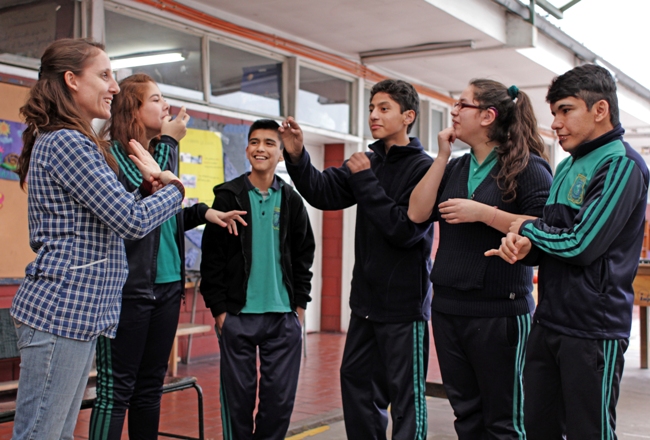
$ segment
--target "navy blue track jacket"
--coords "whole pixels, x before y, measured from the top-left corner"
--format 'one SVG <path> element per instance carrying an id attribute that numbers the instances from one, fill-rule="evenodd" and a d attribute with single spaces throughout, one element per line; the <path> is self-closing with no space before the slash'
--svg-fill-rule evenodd
<path id="1" fill-rule="evenodd" d="M 393 146 L 386 154 L 384 141 L 377 141 L 370 146 L 371 152 L 367 153 L 372 168 L 352 174 L 345 164 L 339 168 L 331 167 L 321 172 L 311 165 L 309 154 L 304 150 L 299 163 L 293 164 L 285 151 L 285 157 L 288 171 L 298 191 L 312 206 L 322 210 L 339 210 L 357 204 L 355 239 L 355 260 L 350 299 L 351 311 L 361 317 L 378 322 L 408 322 L 416 320 L 428 320 L 430 316 L 431 286 L 429 279 L 431 249 L 433 238 L 433 226 L 429 224 L 418 225 L 408 220 L 407 211 L 411 192 L 430 167 L 432 160 L 424 151 L 418 139 L 413 137 L 407 146 Z"/>
<path id="2" fill-rule="evenodd" d="M 529 263 L 539 262 L 539 302 L 534 318 L 536 322 L 562 334 L 591 339 L 614 339 L 629 338 L 634 296 L 632 283 L 637 271 L 643 237 L 649 175 L 645 162 L 622 138 L 624 129 L 619 125 L 611 131 L 594 140 L 580 145 L 572 156 L 559 163 L 542 219 L 524 222 L 519 232 L 531 240 L 533 248 L 525 261 Z"/>

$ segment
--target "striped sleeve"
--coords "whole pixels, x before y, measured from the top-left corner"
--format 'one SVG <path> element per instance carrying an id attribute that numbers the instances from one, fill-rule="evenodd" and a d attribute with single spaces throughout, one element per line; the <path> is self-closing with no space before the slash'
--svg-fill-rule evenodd
<path id="1" fill-rule="evenodd" d="M 119 182 L 114 172 L 107 164 L 95 145 L 86 137 L 70 130 L 61 130 L 53 146 L 50 162 L 43 165 L 53 179 L 78 203 L 86 207 L 102 222 L 122 238 L 131 239 L 140 239 L 181 209 L 182 193 L 182 186 L 178 181 L 179 187 L 168 185 L 152 196 L 142 200 L 136 193 L 128 193 Z"/>
<path id="2" fill-rule="evenodd" d="M 541 219 L 524 223 L 519 233 L 531 239 L 532 244 L 544 252 L 577 265 L 588 265 L 605 253 L 627 222 L 631 214 L 645 196 L 645 181 L 634 161 L 624 156 L 615 158 L 598 170 L 586 191 L 584 203 L 575 218 L 573 224 L 565 228 L 549 226 Z"/>

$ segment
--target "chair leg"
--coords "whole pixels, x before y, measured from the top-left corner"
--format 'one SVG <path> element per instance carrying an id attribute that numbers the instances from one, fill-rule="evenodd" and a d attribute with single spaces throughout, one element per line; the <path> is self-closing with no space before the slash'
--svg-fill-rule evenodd
<path id="1" fill-rule="evenodd" d="M 193 386 L 197 391 L 198 409 L 199 436 L 199 440 L 204 440 L 204 418 L 203 397 L 203 393 L 201 388 L 198 383 L 194 383 Z"/>
<path id="2" fill-rule="evenodd" d="M 159 436 L 182 439 L 185 440 L 205 440 L 204 429 L 204 418 L 203 395 L 202 388 L 196 382 L 191 385 L 197 392 L 198 414 L 198 424 L 199 434 L 198 438 L 169 433 L 159 432 L 158 434 Z"/>

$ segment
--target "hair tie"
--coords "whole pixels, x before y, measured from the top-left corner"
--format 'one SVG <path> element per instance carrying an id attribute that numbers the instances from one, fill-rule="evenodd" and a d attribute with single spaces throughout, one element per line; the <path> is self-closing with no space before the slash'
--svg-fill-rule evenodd
<path id="1" fill-rule="evenodd" d="M 513 85 L 508 88 L 508 95 L 512 98 L 510 99 L 515 100 L 518 96 L 519 94 L 519 90 L 517 86 Z"/>

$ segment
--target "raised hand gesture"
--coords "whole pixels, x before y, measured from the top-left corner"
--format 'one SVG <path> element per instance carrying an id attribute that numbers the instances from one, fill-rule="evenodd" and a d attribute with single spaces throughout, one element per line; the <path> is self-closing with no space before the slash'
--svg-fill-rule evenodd
<path id="1" fill-rule="evenodd" d="M 438 133 L 438 158 L 443 158 L 448 159 L 451 154 L 451 145 L 456 139 L 456 135 L 453 127 L 449 127 L 444 129 Z"/>
<path id="2" fill-rule="evenodd" d="M 302 154 L 303 148 L 303 134 L 300 127 L 293 117 L 289 116 L 281 125 L 279 128 L 280 135 L 285 148 L 291 159 L 291 162 L 298 162 Z"/>
<path id="3" fill-rule="evenodd" d="M 130 157 L 142 174 L 144 180 L 151 183 L 160 176 L 161 170 L 159 165 L 152 156 L 139 142 L 134 139 L 130 139 L 127 149 Z"/>
<path id="4" fill-rule="evenodd" d="M 173 138 L 177 141 L 180 141 L 186 134 L 187 128 L 187 124 L 190 120 L 190 116 L 186 112 L 186 108 L 182 106 L 180 112 L 173 120 L 171 115 L 166 116 L 163 120 L 161 131 L 161 135 L 167 135 Z"/>
<path id="5" fill-rule="evenodd" d="M 170 171 L 161 171 L 160 166 L 146 149 L 137 141 L 133 139 L 129 141 L 128 147 L 129 157 L 135 164 L 142 174 L 144 180 L 152 184 L 152 193 L 168 184 L 173 180 L 177 180 L 180 181 L 176 175 Z"/>

